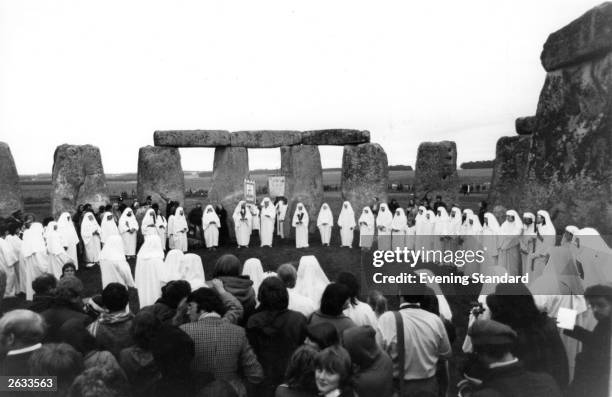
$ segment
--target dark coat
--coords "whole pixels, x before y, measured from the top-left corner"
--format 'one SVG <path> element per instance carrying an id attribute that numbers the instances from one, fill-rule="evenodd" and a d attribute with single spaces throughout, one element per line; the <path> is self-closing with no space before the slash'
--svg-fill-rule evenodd
<path id="1" fill-rule="evenodd" d="M 59 332 L 62 325 L 69 320 L 75 319 L 85 327 L 92 322 L 92 318 L 83 312 L 78 310 L 75 306 L 67 302 L 61 302 L 55 301 L 50 308 L 40 313 L 40 314 L 44 319 L 47 325 L 47 332 L 44 341 L 46 343 L 57 343 L 61 341 Z"/>
<path id="2" fill-rule="evenodd" d="M 527 371 L 520 362 L 515 364 L 488 370 L 482 384 L 475 393 L 471 397 L 561 397 L 562 395 L 558 387 L 552 377 L 545 373 L 538 373 Z"/>

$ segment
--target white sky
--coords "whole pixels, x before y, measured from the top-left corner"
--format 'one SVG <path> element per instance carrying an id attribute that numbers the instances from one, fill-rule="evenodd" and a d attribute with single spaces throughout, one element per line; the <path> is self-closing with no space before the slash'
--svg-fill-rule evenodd
<path id="1" fill-rule="evenodd" d="M 106 173 L 136 172 L 138 148 L 152 143 L 154 129 L 285 129 L 354 128 L 371 130 L 372 141 L 382 144 L 392 164 L 414 164 L 420 141 L 455 140 L 458 146 L 458 162 L 493 159 L 497 138 L 514 134 L 514 118 L 534 113 L 545 75 L 538 58 L 547 36 L 601 2 L 584 0 L 350 1 L 164 1 L 0 0 L 0 140 L 9 143 L 20 174 L 51 172 L 54 148 L 63 143 L 99 145 Z M 184 170 L 212 170 L 213 149 L 181 149 Z M 280 167 L 280 150 L 250 150 L 250 169 Z M 342 147 L 321 148 L 323 167 L 340 167 Z"/>

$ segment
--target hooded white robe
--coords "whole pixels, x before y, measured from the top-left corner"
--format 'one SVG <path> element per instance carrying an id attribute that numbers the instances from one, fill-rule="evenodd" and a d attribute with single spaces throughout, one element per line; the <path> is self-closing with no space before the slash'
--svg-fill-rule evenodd
<path id="1" fill-rule="evenodd" d="M 391 226 L 393 218 L 393 215 L 389 209 L 388 205 L 385 203 L 381 203 L 379 209 L 376 219 L 378 250 L 383 251 L 391 249 Z"/>
<path id="2" fill-rule="evenodd" d="M 295 292 L 310 299 L 318 309 L 319 308 L 322 295 L 325 289 L 330 282 L 321 267 L 315 256 L 311 255 L 307 255 L 300 258 L 297 274 L 296 286 L 294 287 Z"/>
<path id="3" fill-rule="evenodd" d="M 532 266 L 532 261 L 534 257 L 535 251 L 536 225 L 536 219 L 534 214 L 530 212 L 525 212 L 523 215 L 523 222 L 526 219 L 530 219 L 532 223 L 528 226 L 526 222 L 523 223 L 522 233 L 520 239 L 520 244 L 522 268 L 522 274 L 529 274 L 533 272 Z M 531 276 L 529 280 L 533 280 Z"/>
<path id="4" fill-rule="evenodd" d="M 157 226 L 157 217 L 153 208 L 149 208 L 146 212 L 142 219 L 141 224 L 141 232 L 143 236 L 148 235 L 158 235 Z"/>
<path id="5" fill-rule="evenodd" d="M 219 218 L 214 209 L 212 205 L 207 205 L 204 211 L 202 218 L 202 226 L 204 234 L 205 243 L 207 248 L 218 247 L 220 222 Z"/>
<path id="6" fill-rule="evenodd" d="M 57 223 L 52 221 L 48 224 L 45 232 L 45 236 L 49 265 L 48 272 L 54 275 L 59 280 L 62 274 L 62 268 L 67 263 L 72 262 L 72 259 L 69 257 L 61 243 L 61 236 L 59 232 Z"/>
<path id="7" fill-rule="evenodd" d="M 112 214 L 113 213 L 106 211 L 102 217 L 100 238 L 102 243 L 105 244 L 109 237 L 116 235 L 120 235 L 119 230 Z"/>
<path id="8" fill-rule="evenodd" d="M 186 219 L 184 215 L 184 211 L 182 207 L 178 207 L 168 221 L 168 233 L 170 242 L 170 249 L 179 249 L 185 253 L 188 249 L 187 236 L 187 232 L 188 228 Z"/>
<path id="9" fill-rule="evenodd" d="M 415 232 L 415 243 L 414 241 L 415 250 L 421 250 L 426 245 L 427 237 L 425 232 L 428 227 L 428 220 L 426 215 L 427 209 L 423 206 L 419 206 L 418 209 L 417 214 L 415 217 L 414 234 Z"/>
<path id="10" fill-rule="evenodd" d="M 408 231 L 407 218 L 403 209 L 401 208 L 397 208 L 394 215 L 391 225 L 391 249 L 395 250 L 398 248 L 403 249 L 406 245 L 406 236 Z"/>
<path id="11" fill-rule="evenodd" d="M 260 232 L 261 246 L 267 246 L 272 247 L 273 243 L 274 228 L 276 215 L 276 210 L 273 204 L 269 198 L 265 197 L 261 202 L 260 223 Z"/>
<path id="12" fill-rule="evenodd" d="M 100 240 L 101 229 L 92 213 L 85 213 L 82 220 L 81 227 L 81 237 L 83 241 L 85 252 L 86 263 L 98 263 L 101 249 L 101 238 Z"/>
<path id="13" fill-rule="evenodd" d="M 281 237 L 282 238 L 284 238 L 284 222 L 286 215 L 287 207 L 288 207 L 283 200 L 279 200 L 277 204 L 276 205 L 277 214 L 276 221 L 277 235 Z"/>
<path id="14" fill-rule="evenodd" d="M 250 258 L 245 261 L 243 266 L 242 275 L 247 276 L 253 282 L 252 286 L 258 299 L 259 289 L 261 284 L 265 277 L 262 265 L 260 260 L 256 258 Z"/>
<path id="15" fill-rule="evenodd" d="M 431 210 L 427 210 L 425 213 L 425 218 L 422 222 L 421 230 L 423 234 L 421 237 L 421 241 L 422 247 L 416 246 L 416 249 L 433 250 L 434 245 L 433 238 L 434 240 L 435 213 Z"/>
<path id="16" fill-rule="evenodd" d="M 375 232 L 375 219 L 371 209 L 367 206 L 363 208 L 362 213 L 358 221 L 359 225 L 360 236 L 359 245 L 360 247 L 369 249 L 372 245 Z"/>
<path id="17" fill-rule="evenodd" d="M 42 224 L 35 222 L 30 225 L 30 228 L 24 231 L 23 236 L 23 241 L 20 260 L 20 286 L 21 292 L 26 292 L 26 300 L 32 300 L 34 292 L 32 288 L 32 281 L 44 273 L 48 272 L 48 257 L 44 240 Z"/>
<path id="18" fill-rule="evenodd" d="M 448 214 L 446 210 L 443 206 L 439 206 L 437 210 L 438 214 L 437 213 L 434 219 L 433 236 L 433 245 L 434 249 L 442 251 L 450 248 L 449 239 L 447 238 L 451 235 L 450 228 L 450 219 Z"/>
<path id="19" fill-rule="evenodd" d="M 481 241 L 483 248 L 483 255 L 485 259 L 481 265 L 480 273 L 483 273 L 485 269 L 491 266 L 497 266 L 498 258 L 498 248 L 499 244 L 498 239 L 500 227 L 495 217 L 492 213 L 488 212 L 483 215 L 486 222 L 482 229 L 481 236 Z"/>
<path id="20" fill-rule="evenodd" d="M 189 282 L 192 291 L 206 286 L 205 282 L 206 282 L 202 261 L 200 256 L 192 253 L 188 253 L 183 256 L 182 262 L 183 276 L 183 280 Z"/>
<path id="21" fill-rule="evenodd" d="M 79 242 L 79 238 L 74 225 L 72 218 L 68 212 L 63 212 L 58 219 L 58 230 L 61 237 L 61 241 L 62 245 L 66 248 L 67 252 L 76 268 L 78 271 L 78 261 L 77 246 Z"/>
<path id="22" fill-rule="evenodd" d="M 166 283 L 173 280 L 179 280 L 183 279 L 184 274 L 184 270 L 182 267 L 182 261 L 184 254 L 181 250 L 175 249 L 171 249 L 167 254 L 164 263 L 163 271 L 158 272 L 158 277 L 162 283 Z"/>
<path id="23" fill-rule="evenodd" d="M 319 230 L 320 234 L 321 240 L 322 245 L 330 245 L 332 227 L 333 223 L 333 215 L 327 203 L 323 203 L 319 212 L 317 219 L 317 226 Z"/>
<path id="24" fill-rule="evenodd" d="M 351 248 L 354 237 L 354 229 L 356 225 L 354 211 L 349 201 L 345 201 L 342 206 L 342 207 L 337 223 L 340 228 L 341 247 L 347 247 Z"/>
<path id="25" fill-rule="evenodd" d="M 460 236 L 461 227 L 462 221 L 461 210 L 457 207 L 452 207 L 449 216 L 449 228 L 448 230 L 450 238 L 450 249 L 454 250 L 458 250 L 458 236 Z"/>
<path id="26" fill-rule="evenodd" d="M 0 268 L 6 273 L 6 285 L 4 295 L 5 297 L 14 296 L 17 292 L 17 276 L 19 257 L 9 242 L 0 237 Z"/>
<path id="27" fill-rule="evenodd" d="M 167 235 L 168 223 L 164 216 L 160 213 L 156 215 L 156 222 L 155 222 L 157 230 L 157 234 L 160 239 L 162 245 L 162 249 L 165 251 L 167 248 Z"/>
<path id="28" fill-rule="evenodd" d="M 138 290 L 140 308 L 154 304 L 157 299 L 161 297 L 161 288 L 163 285 L 159 275 L 164 273 L 164 256 L 159 237 L 154 235 L 149 235 L 144 237 L 144 242 L 137 255 L 135 274 L 135 283 Z"/>
<path id="29" fill-rule="evenodd" d="M 252 231 L 256 230 L 259 231 L 260 229 L 260 213 L 259 209 L 256 204 L 250 204 L 246 206 L 250 209 L 251 215 L 251 227 Z"/>
<path id="30" fill-rule="evenodd" d="M 463 245 L 462 249 L 468 251 L 475 252 L 483 250 L 481 239 L 482 228 L 478 216 L 472 213 L 468 218 L 468 224 L 464 231 L 466 233 L 463 237 Z M 471 275 L 480 272 L 483 265 L 476 260 L 469 262 L 467 260 L 463 267 L 464 275 Z"/>
<path id="31" fill-rule="evenodd" d="M 235 234 L 238 247 L 248 247 L 250 240 L 251 229 L 252 215 L 245 201 L 240 201 L 236 207 L 232 216 L 234 223 Z M 244 206 L 244 212 L 243 209 L 243 204 Z"/>
<path id="32" fill-rule="evenodd" d="M 596 229 L 590 228 L 583 228 L 578 231 L 574 238 L 577 244 L 576 259 L 580 264 L 584 273 L 583 286 L 588 287 L 598 284 L 608 283 L 612 282 L 612 251 Z"/>
<path id="33" fill-rule="evenodd" d="M 535 251 L 533 261 L 533 268 L 530 275 L 530 280 L 534 280 L 541 275 L 548 260 L 549 251 L 556 246 L 556 230 L 548 212 L 544 210 L 537 211 L 537 215 L 542 217 L 545 221 L 541 224 L 536 224 L 537 235 L 535 241 Z"/>
<path id="34" fill-rule="evenodd" d="M 124 249 L 127 256 L 133 256 L 136 254 L 137 232 L 139 228 L 138 222 L 131 208 L 126 208 L 123 212 L 119 220 L 118 224 L 118 228 L 122 238 L 124 245 Z"/>
<path id="35" fill-rule="evenodd" d="M 127 287 L 135 287 L 135 283 L 131 271 L 130 267 L 126 259 L 122 237 L 118 235 L 112 235 L 108 237 L 100 255 L 100 265 L 102 289 L 104 289 L 109 283 L 119 283 Z"/>
<path id="36" fill-rule="evenodd" d="M 514 276 L 521 275 L 520 237 L 522 232 L 523 226 L 522 222 L 518 214 L 515 210 L 508 210 L 505 214 L 514 216 L 514 221 L 510 222 L 507 220 L 503 223 L 500 229 L 500 243 L 498 259 L 498 265 L 504 267 L 508 272 L 508 274 Z"/>
<path id="37" fill-rule="evenodd" d="M 296 248 L 305 248 L 309 246 L 308 241 L 308 233 L 309 217 L 305 207 L 300 201 L 296 207 L 293 217 L 292 222 L 292 226 L 295 227 L 295 234 Z"/>

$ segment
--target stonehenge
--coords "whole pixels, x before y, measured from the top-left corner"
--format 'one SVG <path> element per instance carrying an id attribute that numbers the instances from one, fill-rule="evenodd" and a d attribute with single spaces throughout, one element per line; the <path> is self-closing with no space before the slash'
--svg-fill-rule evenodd
<path id="1" fill-rule="evenodd" d="M 8 144 L 0 141 L 0 217 L 8 217 L 14 212 L 23 209 L 23 202 L 21 188 L 19 182 L 19 178 L 13 157 Z"/>
<path id="2" fill-rule="evenodd" d="M 440 142 L 424 142 L 419 145 L 415 170 L 415 197 L 418 199 L 427 196 L 432 203 L 437 195 L 441 195 L 447 203 L 452 203 L 456 201 L 458 195 L 457 150 L 455 142 L 451 141 L 442 141 Z"/>
<path id="3" fill-rule="evenodd" d="M 147 196 L 151 196 L 152 200 L 158 203 L 163 214 L 165 214 L 167 204 L 171 201 L 177 201 L 184 204 L 185 192 L 184 175 L 181 164 L 181 158 L 178 148 L 166 147 L 146 146 L 140 148 L 138 156 L 137 189 L 137 196 L 140 200 L 144 201 Z"/>

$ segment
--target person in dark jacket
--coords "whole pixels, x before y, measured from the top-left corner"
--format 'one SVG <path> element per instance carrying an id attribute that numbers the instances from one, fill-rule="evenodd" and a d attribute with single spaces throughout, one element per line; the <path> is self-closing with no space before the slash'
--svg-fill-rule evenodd
<path id="1" fill-rule="evenodd" d="M 325 289 L 322 295 L 320 309 L 312 314 L 308 321 L 308 325 L 314 325 L 322 323 L 329 323 L 335 326 L 339 336 L 342 336 L 343 331 L 348 328 L 357 326 L 351 319 L 343 314 L 344 309 L 348 307 L 350 292 L 344 284 L 336 283 L 330 283 Z"/>
<path id="2" fill-rule="evenodd" d="M 564 333 L 580 341 L 583 345 L 582 351 L 577 355 L 574 378 L 569 388 L 567 395 L 573 397 L 583 396 L 598 397 L 608 396 L 608 381 L 610 374 L 610 349 L 612 306 L 612 287 L 607 285 L 595 285 L 587 288 L 584 295 L 598 322 L 593 331 L 589 331 L 579 326 L 575 326 L 573 330 L 565 330 Z"/>
<path id="3" fill-rule="evenodd" d="M 468 334 L 471 338 L 474 348 L 474 352 L 485 369 L 481 384 L 477 386 L 466 381 L 460 382 L 459 387 L 463 392 L 467 387 L 475 391 L 470 396 L 475 397 L 561 397 L 561 393 L 553 378 L 548 373 L 527 371 L 518 358 L 513 355 L 512 351 L 517 339 L 517 333 L 508 326 L 493 320 L 476 320 L 469 329 Z"/>
<path id="4" fill-rule="evenodd" d="M 59 280 L 56 288 L 53 301 L 50 308 L 42 312 L 41 315 L 44 319 L 47 325 L 47 330 L 45 339 L 45 343 L 58 342 L 60 341 L 59 331 L 61 326 L 70 319 L 74 319 L 86 327 L 92 320 L 83 310 L 82 296 L 83 294 L 83 284 L 78 278 L 71 276 L 65 276 Z"/>
<path id="5" fill-rule="evenodd" d="M 187 321 L 186 319 L 176 319 L 177 309 L 182 300 L 186 298 L 191 292 L 191 287 L 188 281 L 182 280 L 174 280 L 169 282 L 161 289 L 162 295 L 153 305 L 147 306 L 140 310 L 152 313 L 163 325 L 177 325 Z"/>
<path id="6" fill-rule="evenodd" d="M 292 354 L 304 341 L 306 334 L 306 318 L 300 313 L 288 309 L 288 293 L 283 282 L 274 276 L 264 279 L 259 288 L 258 298 L 260 303 L 257 312 L 250 317 L 247 324 L 247 336 L 252 347 L 255 352 L 264 371 L 264 381 L 257 386 L 257 396 L 273 396 L 277 386 L 282 383 L 284 371 Z"/>
<path id="7" fill-rule="evenodd" d="M 41 343 L 43 339 L 45 331 L 45 326 L 43 318 L 38 314 L 28 310 L 19 309 L 8 312 L 0 318 L 0 375 L 5 376 L 22 376 L 29 375 L 29 359 L 34 352 L 41 348 Z"/>
<path id="8" fill-rule="evenodd" d="M 154 384 L 152 397 L 191 397 L 195 395 L 196 390 L 194 374 L 190 367 L 195 355 L 195 346 L 194 342 L 185 332 L 178 328 L 174 327 L 163 327 L 160 331 L 154 338 L 152 344 L 152 352 L 161 374 L 161 378 Z"/>
<path id="9" fill-rule="evenodd" d="M 352 363 L 355 369 L 353 376 L 353 385 L 358 396 L 365 396 L 391 397 L 393 393 L 393 364 L 391 358 L 379 346 L 376 341 L 376 331 L 370 326 L 360 326 L 345 330 L 343 336 L 343 345 L 350 355 Z"/>
<path id="10" fill-rule="evenodd" d="M 225 254 L 218 259 L 214 266 L 213 277 L 221 281 L 225 290 L 238 299 L 243 308 L 243 316 L 241 322 L 237 325 L 243 325 L 247 323 L 249 317 L 254 313 L 256 304 L 255 293 L 253 287 L 253 283 L 248 276 L 241 275 L 241 270 L 242 266 L 239 259 L 235 256 L 230 254 Z"/>
<path id="11" fill-rule="evenodd" d="M 514 346 L 513 352 L 515 356 L 519 358 L 528 371 L 548 373 L 554 378 L 561 391 L 565 390 L 569 382 L 569 369 L 567 355 L 554 320 L 538 310 L 529 289 L 523 284 L 513 284 L 501 283 L 496 287 L 495 292 L 487 297 L 487 305 L 491 312 L 491 319 L 509 326 L 517 333 L 517 342 Z"/>
<path id="12" fill-rule="evenodd" d="M 44 273 L 32 282 L 32 287 L 34 291 L 33 299 L 26 309 L 39 313 L 43 312 L 51 307 L 54 297 L 53 293 L 57 285 L 57 280 L 54 275 L 48 273 Z"/>

